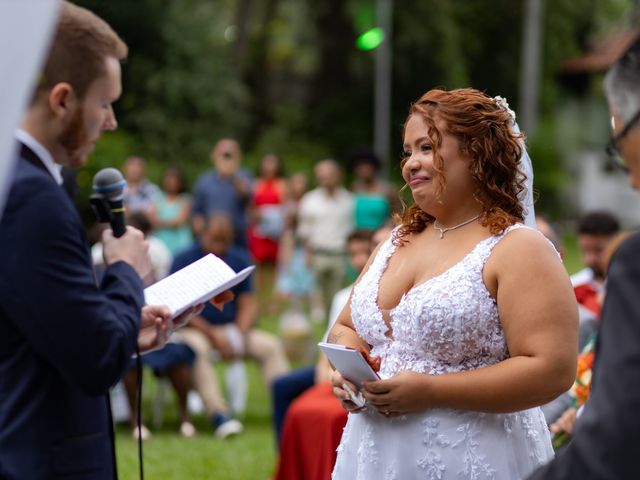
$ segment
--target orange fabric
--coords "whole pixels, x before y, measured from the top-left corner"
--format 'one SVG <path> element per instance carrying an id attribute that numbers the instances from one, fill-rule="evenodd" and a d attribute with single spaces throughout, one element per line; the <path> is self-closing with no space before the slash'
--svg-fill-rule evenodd
<path id="1" fill-rule="evenodd" d="M 310 388 L 304 393 L 290 406 L 285 419 L 280 448 L 280 460 L 275 480 L 329 480 L 336 460 L 336 453 L 348 415 L 332 393 L 331 385 L 327 382 Z"/>

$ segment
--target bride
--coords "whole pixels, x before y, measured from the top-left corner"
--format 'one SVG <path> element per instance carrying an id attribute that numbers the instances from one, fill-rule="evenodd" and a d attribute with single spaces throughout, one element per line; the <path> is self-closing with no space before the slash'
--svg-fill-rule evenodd
<path id="1" fill-rule="evenodd" d="M 328 340 L 355 348 L 361 346 L 381 360 L 380 380 L 357 386 L 345 380 L 337 371 L 332 374 L 334 393 L 350 413 L 338 451 L 333 479 L 521 479 L 553 456 L 547 425 L 538 407 L 570 388 L 576 369 L 577 309 L 569 278 L 555 250 L 539 232 L 524 226 L 527 178 L 519 166 L 524 147 L 506 103 L 470 88 L 450 91 L 430 90 L 412 105 L 404 127 L 402 174 L 415 202 L 403 214 L 401 223 L 371 256 Z M 367 403 L 358 409 L 347 390 L 360 388 Z"/>

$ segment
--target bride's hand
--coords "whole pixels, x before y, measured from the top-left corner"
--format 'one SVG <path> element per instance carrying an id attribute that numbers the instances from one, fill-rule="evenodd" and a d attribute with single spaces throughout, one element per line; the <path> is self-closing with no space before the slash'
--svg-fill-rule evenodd
<path id="1" fill-rule="evenodd" d="M 363 382 L 363 393 L 368 405 L 374 408 L 382 415 L 388 417 L 396 417 L 418 411 L 424 410 L 430 406 L 427 392 L 429 376 L 421 373 L 409 371 L 401 371 L 389 379 Z"/>
<path id="2" fill-rule="evenodd" d="M 353 413 L 360 413 L 366 409 L 366 405 L 361 407 L 355 404 L 351 399 L 350 393 L 343 387 L 346 386 L 351 389 L 355 394 L 359 391 L 352 383 L 347 380 L 336 370 L 331 375 L 331 381 L 333 388 L 333 393 L 341 403 L 342 407 L 346 410 Z"/>

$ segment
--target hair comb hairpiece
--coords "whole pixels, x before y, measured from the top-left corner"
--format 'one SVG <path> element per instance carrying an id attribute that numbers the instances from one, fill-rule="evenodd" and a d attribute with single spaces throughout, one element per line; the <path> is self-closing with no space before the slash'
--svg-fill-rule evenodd
<path id="1" fill-rule="evenodd" d="M 500 96 L 495 96 L 497 97 L 493 97 L 494 102 L 496 103 L 498 107 L 502 108 L 504 110 L 509 114 L 513 121 L 514 123 L 516 120 L 516 115 L 514 111 L 509 108 L 509 105 L 505 98 Z"/>

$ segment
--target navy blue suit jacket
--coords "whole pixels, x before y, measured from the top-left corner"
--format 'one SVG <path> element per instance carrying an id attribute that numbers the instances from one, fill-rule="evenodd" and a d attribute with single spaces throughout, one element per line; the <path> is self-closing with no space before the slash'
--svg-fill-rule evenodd
<path id="1" fill-rule="evenodd" d="M 640 234 L 636 233 L 621 244 L 613 258 L 607 276 L 607 289 L 601 316 L 601 326 L 597 342 L 591 395 L 585 406 L 584 413 L 577 421 L 572 441 L 549 464 L 535 472 L 528 480 L 611 480 L 640 478 L 640 366 Z"/>
<path id="2" fill-rule="evenodd" d="M 143 298 L 143 285 L 135 271 L 127 263 L 119 262 L 107 268 L 101 286 L 96 285 L 82 222 L 67 194 L 55 181 L 32 151 L 22 146 L 5 210 L 0 223 L 0 478 L 37 480 L 74 478 L 104 480 L 116 478 L 113 432 L 107 390 L 118 380 L 129 363 L 136 344 Z"/>

